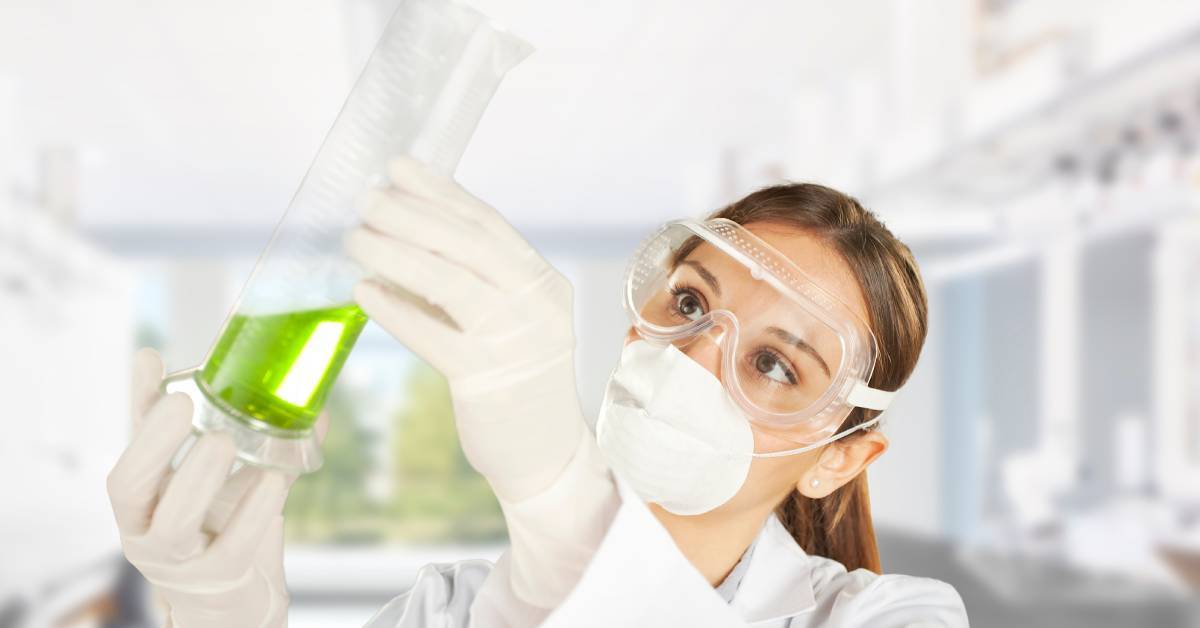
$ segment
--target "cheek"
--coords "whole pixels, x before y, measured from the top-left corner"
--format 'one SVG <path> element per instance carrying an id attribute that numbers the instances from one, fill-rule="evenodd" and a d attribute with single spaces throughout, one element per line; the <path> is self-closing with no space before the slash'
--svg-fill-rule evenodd
<path id="1" fill-rule="evenodd" d="M 754 436 L 755 448 L 755 452 L 771 452 L 795 449 L 800 446 L 796 441 L 784 438 L 785 433 L 759 427 L 757 427 L 751 430 Z M 791 458 L 796 456 L 789 456 L 785 458 Z"/>
<path id="2" fill-rule="evenodd" d="M 806 454 L 772 458 L 757 458 L 753 459 L 746 481 L 739 492 L 738 501 L 744 505 L 774 502 L 787 495 L 793 490 L 809 466 Z"/>
<path id="3" fill-rule="evenodd" d="M 742 491 L 748 497 L 775 498 L 790 491 L 816 460 L 820 450 L 815 450 L 792 455 L 769 458 L 753 458 L 746 482 Z M 795 444 L 785 442 L 755 430 L 756 451 L 777 451 L 795 448 Z"/>

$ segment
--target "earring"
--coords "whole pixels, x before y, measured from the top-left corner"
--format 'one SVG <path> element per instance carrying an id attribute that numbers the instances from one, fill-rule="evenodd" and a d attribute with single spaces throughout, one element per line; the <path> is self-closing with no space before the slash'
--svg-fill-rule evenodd
<path id="1" fill-rule="evenodd" d="M 818 487 L 821 481 L 817 478 L 813 478 L 810 482 L 810 486 L 814 488 Z"/>

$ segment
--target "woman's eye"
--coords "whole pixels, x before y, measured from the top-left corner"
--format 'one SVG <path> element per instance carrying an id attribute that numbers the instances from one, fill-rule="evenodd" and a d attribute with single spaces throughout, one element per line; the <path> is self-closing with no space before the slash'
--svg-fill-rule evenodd
<path id="1" fill-rule="evenodd" d="M 755 367 L 760 373 L 769 378 L 780 383 L 792 384 L 796 384 L 796 379 L 790 368 L 789 370 L 778 357 L 768 352 L 761 352 L 755 358 Z"/>
<path id="2" fill-rule="evenodd" d="M 691 320 L 696 320 L 704 314 L 703 305 L 695 295 L 686 291 L 675 294 L 675 308 L 678 313 Z"/>

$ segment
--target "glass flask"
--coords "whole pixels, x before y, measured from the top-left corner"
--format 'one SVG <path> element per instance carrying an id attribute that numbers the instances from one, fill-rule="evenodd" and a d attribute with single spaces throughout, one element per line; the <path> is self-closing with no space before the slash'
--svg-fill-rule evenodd
<path id="1" fill-rule="evenodd" d="M 468 6 L 451 0 L 404 0 L 395 12 L 324 141 L 204 362 L 198 367 L 171 374 L 164 382 L 166 392 L 184 391 L 194 400 L 193 427 L 200 432 L 219 430 L 231 433 L 241 461 L 300 474 L 318 469 L 323 461 L 313 426 L 331 388 L 368 318 L 352 301 L 352 288 L 363 272 L 340 251 L 343 231 L 357 223 L 361 199 L 370 186 L 386 181 L 387 163 L 398 155 L 409 154 L 441 172 L 452 174 L 484 111 L 505 73 L 528 55 L 533 48 Z"/>

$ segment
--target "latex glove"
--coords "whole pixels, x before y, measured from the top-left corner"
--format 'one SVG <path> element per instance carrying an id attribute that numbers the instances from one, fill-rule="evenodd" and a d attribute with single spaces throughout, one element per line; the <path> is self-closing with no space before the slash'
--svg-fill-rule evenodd
<path id="1" fill-rule="evenodd" d="M 281 512 L 294 477 L 248 465 L 229 475 L 235 456 L 233 443 L 227 434 L 208 433 L 196 440 L 175 472 L 170 461 L 191 432 L 192 401 L 181 392 L 162 396 L 163 363 L 155 351 L 144 349 L 135 355 L 132 388 L 133 439 L 107 477 L 107 487 L 125 556 L 153 586 L 169 607 L 168 625 L 193 628 L 240 626 L 286 626 L 289 600 L 282 566 L 283 520 Z M 326 431 L 328 419 L 323 415 L 317 426 L 319 438 Z"/>
<path id="2" fill-rule="evenodd" d="M 346 252 L 377 278 L 360 281 L 353 294 L 364 311 L 378 324 L 447 378 L 462 448 L 467 459 L 491 484 L 505 513 L 511 543 L 513 587 L 524 601 L 547 607 L 556 604 L 572 587 L 604 532 L 605 512 L 615 512 L 616 489 L 598 455 L 589 455 L 596 443 L 583 417 L 576 391 L 571 283 L 540 256 L 498 212 L 441 174 L 406 156 L 390 164 L 391 185 L 375 192 L 363 213 L 364 225 L 346 234 Z M 569 475 L 574 490 L 564 491 L 560 480 Z M 564 473 L 572 462 L 581 467 L 576 473 Z"/>
<path id="3" fill-rule="evenodd" d="M 447 378 L 465 455 L 474 467 L 491 481 L 497 494 L 513 501 L 544 490 L 565 466 L 586 426 L 576 395 L 571 283 L 539 255 L 496 211 L 471 195 L 451 179 L 428 169 L 425 165 L 406 156 L 391 164 L 391 186 L 376 191 L 363 213 L 364 226 L 351 231 L 346 238 L 347 253 L 377 278 L 360 282 L 353 294 L 364 311 L 377 323 Z"/>

